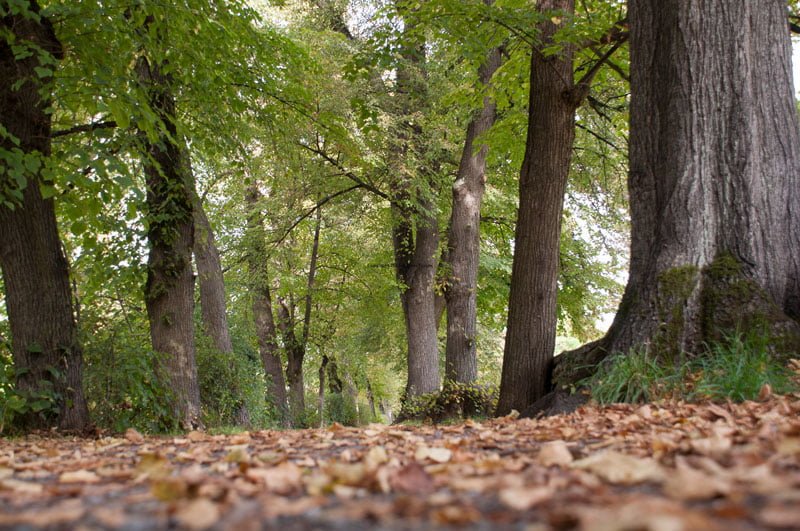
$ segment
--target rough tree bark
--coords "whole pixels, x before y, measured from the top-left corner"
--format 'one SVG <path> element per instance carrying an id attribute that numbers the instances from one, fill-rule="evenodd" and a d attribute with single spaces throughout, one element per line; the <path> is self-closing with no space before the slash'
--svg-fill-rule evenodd
<path id="1" fill-rule="evenodd" d="M 169 375 L 175 414 L 185 429 L 200 426 L 200 398 L 195 353 L 193 313 L 194 301 L 193 295 L 194 285 L 191 259 L 194 235 L 192 198 L 194 186 L 188 160 L 179 140 L 176 124 L 176 109 L 169 76 L 163 73 L 163 65 L 153 63 L 144 55 L 137 60 L 136 70 L 139 83 L 146 92 L 151 108 L 162 123 L 165 130 L 156 141 L 152 141 L 143 131 L 140 135 L 143 151 L 143 162 L 147 191 L 148 240 L 150 245 L 145 296 L 153 350 L 166 355 L 165 366 Z"/>
<path id="2" fill-rule="evenodd" d="M 16 390 L 32 399 L 40 395 L 54 399 L 55 412 L 46 417 L 31 413 L 20 420 L 26 428 L 58 427 L 69 430 L 84 430 L 90 422 L 82 387 L 82 351 L 78 340 L 67 262 L 58 233 L 53 199 L 43 199 L 39 189 L 41 177 L 37 169 L 24 174 L 27 181 L 18 204 L 12 207 L 0 201 L 0 266 L 2 270 L 11 335 L 13 361 L 17 373 Z M 5 38 L 0 41 L 0 110 L 3 126 L 7 132 L 0 140 L 2 149 L 39 160 L 50 154 L 51 116 L 47 110 L 49 103 L 42 86 L 51 80 L 40 76 L 36 69 L 42 67 L 39 53 L 35 51 L 28 57 L 17 60 Z M 35 0 L 29 3 L 30 13 L 12 14 L 2 17 L 0 27 L 14 36 L 18 45 L 29 44 L 47 52 L 57 59 L 62 57 L 62 48 L 47 18 L 38 19 L 39 7 Z M 10 159 L 0 159 L 0 190 L 18 189 Z M 8 135 L 12 135 L 20 142 L 16 146 Z"/>
<path id="3" fill-rule="evenodd" d="M 452 187 L 452 212 L 450 222 L 447 259 L 450 268 L 445 295 L 447 310 L 447 332 L 445 362 L 445 382 L 472 383 L 477 379 L 477 286 L 480 245 L 480 210 L 485 187 L 485 171 L 488 146 L 483 145 L 476 149 L 475 140 L 489 130 L 494 123 L 496 115 L 496 104 L 487 95 L 483 101 L 483 107 L 477 112 L 468 125 L 464 146 L 456 180 Z M 489 54 L 479 71 L 479 82 L 482 87 L 487 86 L 495 72 L 501 65 L 501 49 L 495 48 Z"/>
<path id="4" fill-rule="evenodd" d="M 283 426 L 290 426 L 290 421 L 287 398 L 286 386 L 277 339 L 277 333 L 274 318 L 271 298 L 266 247 L 266 237 L 259 205 L 261 194 L 254 183 L 246 190 L 246 201 L 249 206 L 247 263 L 249 272 L 253 314 L 259 351 L 267 380 L 267 395 L 275 407 Z"/>
<path id="5" fill-rule="evenodd" d="M 725 332 L 753 330 L 770 335 L 777 353 L 791 353 L 800 350 L 800 175 L 800 140 L 792 87 L 791 49 L 785 1 L 729 2 L 722 0 L 631 0 L 628 7 L 631 26 L 631 104 L 629 193 L 631 213 L 631 260 L 629 281 L 613 325 L 604 339 L 560 358 L 553 374 L 556 385 L 568 384 L 586 375 L 581 366 L 601 360 L 606 354 L 644 348 L 664 358 L 702 352 L 704 342 L 718 341 Z"/>
<path id="6" fill-rule="evenodd" d="M 405 394 L 409 398 L 439 390 L 440 384 L 435 293 L 435 280 L 439 242 L 439 230 L 432 188 L 426 175 L 426 169 L 416 164 L 421 150 L 421 129 L 416 115 L 425 107 L 427 81 L 425 75 L 425 40 L 414 23 L 413 17 L 407 15 L 404 19 L 404 36 L 400 50 L 401 59 L 396 71 L 396 111 L 402 118 L 391 152 L 394 159 L 391 165 L 393 176 L 391 198 L 394 219 L 393 242 L 397 278 L 402 287 L 401 299 L 407 336 L 408 379 Z"/>
<path id="7" fill-rule="evenodd" d="M 195 236 L 193 250 L 199 287 L 202 324 L 205 332 L 212 340 L 215 348 L 231 365 L 235 364 L 233 349 L 227 317 L 226 296 L 224 280 L 219 251 L 216 244 L 214 233 L 198 194 L 193 194 L 194 203 L 193 207 Z M 233 392 L 238 402 L 234 414 L 234 422 L 239 426 L 248 426 L 250 422 L 249 412 L 242 398 L 237 382 L 233 382 Z"/>
<path id="8" fill-rule="evenodd" d="M 556 54 L 546 56 L 539 50 L 551 44 L 558 25 L 548 18 L 538 25 L 539 45 L 533 47 L 531 59 L 528 132 L 524 159 L 520 174 L 520 203 L 516 228 L 507 330 L 497 414 L 502 415 L 514 409 L 521 410 L 547 393 L 550 387 L 549 374 L 555 346 L 557 285 L 560 235 L 563 204 L 575 132 L 574 117 L 578 102 L 574 96 L 573 47 L 567 44 Z M 574 13 L 574 0 L 539 0 L 539 11 L 558 9 L 568 13 Z"/>

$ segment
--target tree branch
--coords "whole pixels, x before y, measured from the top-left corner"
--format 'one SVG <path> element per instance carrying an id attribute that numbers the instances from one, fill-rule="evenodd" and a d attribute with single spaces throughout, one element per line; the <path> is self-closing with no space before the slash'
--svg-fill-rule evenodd
<path id="1" fill-rule="evenodd" d="M 94 122 L 92 123 L 75 126 L 65 130 L 55 131 L 51 133 L 51 138 L 55 138 L 69 135 L 82 132 L 90 132 L 102 129 L 112 129 L 118 126 L 117 122 L 113 120 L 107 120 L 109 121 Z"/>

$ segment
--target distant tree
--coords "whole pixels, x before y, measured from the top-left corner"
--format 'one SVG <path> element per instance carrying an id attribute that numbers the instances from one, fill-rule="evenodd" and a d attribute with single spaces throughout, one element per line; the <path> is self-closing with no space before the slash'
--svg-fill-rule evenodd
<path id="1" fill-rule="evenodd" d="M 631 101 L 629 190 L 631 214 L 631 259 L 629 280 L 615 321 L 605 337 L 557 360 L 554 383 L 564 385 L 586 376 L 586 366 L 597 362 L 610 353 L 624 353 L 643 348 L 667 360 L 703 352 L 704 346 L 735 330 L 768 335 L 775 352 L 787 354 L 800 350 L 800 168 L 800 136 L 792 86 L 791 49 L 785 1 L 775 0 L 759 2 L 630 0 L 629 5 L 631 32 Z"/>
<path id="2" fill-rule="evenodd" d="M 64 53 L 49 20 L 42 15 L 37 1 L 0 3 L 0 112 L 2 116 L 0 131 L 0 266 L 3 276 L 18 392 L 29 401 L 30 412 L 21 420 L 28 427 L 57 427 L 73 430 L 85 429 L 90 422 L 82 388 L 82 351 L 78 339 L 68 265 L 58 231 L 53 197 L 43 197 L 40 187 L 49 181 L 44 172 L 46 160 L 51 151 L 51 86 L 54 70 Z"/>

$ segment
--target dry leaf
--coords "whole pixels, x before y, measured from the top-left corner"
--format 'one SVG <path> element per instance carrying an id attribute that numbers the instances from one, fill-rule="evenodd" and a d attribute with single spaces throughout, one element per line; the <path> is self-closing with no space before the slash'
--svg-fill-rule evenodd
<path id="1" fill-rule="evenodd" d="M 393 490 L 398 492 L 423 495 L 428 494 L 434 490 L 434 485 L 432 477 L 418 463 L 414 462 L 396 471 L 389 479 L 389 483 Z"/>
<path id="2" fill-rule="evenodd" d="M 182 507 L 175 513 L 175 517 L 181 525 L 193 530 L 200 530 L 209 528 L 216 523 L 220 518 L 220 511 L 218 505 L 205 498 L 199 498 L 188 503 Z"/>
<path id="3" fill-rule="evenodd" d="M 142 443 L 145 439 L 143 435 L 134 428 L 128 428 L 124 434 L 124 438 L 131 443 L 138 444 Z"/>
<path id="4" fill-rule="evenodd" d="M 86 470 L 78 470 L 76 471 L 63 472 L 59 477 L 59 483 L 97 483 L 102 479 L 94 472 Z"/>
<path id="5" fill-rule="evenodd" d="M 664 476 L 661 466 L 654 460 L 650 458 L 640 458 L 631 456 L 614 451 L 604 451 L 572 463 L 573 468 L 586 470 L 611 483 L 620 484 L 634 484 L 649 481 L 662 481 Z"/>
<path id="6" fill-rule="evenodd" d="M 676 460 L 676 470 L 668 472 L 664 485 L 664 491 L 667 496 L 679 500 L 705 500 L 730 493 L 731 487 L 730 482 L 723 478 L 692 468 L 680 455 Z"/>
<path id="7" fill-rule="evenodd" d="M 565 442 L 562 440 L 555 440 L 543 444 L 537 456 L 537 462 L 544 466 L 558 466 L 567 465 L 573 462 L 573 457 Z"/>
<path id="8" fill-rule="evenodd" d="M 40 494 L 43 490 L 43 486 L 42 484 L 10 478 L 0 480 L 0 490 L 8 490 L 22 494 Z"/>
<path id="9" fill-rule="evenodd" d="M 512 509 L 520 511 L 525 511 L 540 503 L 549 500 L 553 495 L 553 490 L 548 487 L 517 487 L 515 488 L 507 488 L 500 491 L 498 496 L 501 503 Z"/>
<path id="10" fill-rule="evenodd" d="M 423 462 L 427 459 L 437 463 L 447 463 L 452 457 L 452 451 L 446 448 L 438 447 L 428 447 L 423 445 L 418 447 L 415 453 L 415 459 L 419 462 Z"/>
<path id="11" fill-rule="evenodd" d="M 247 470 L 245 474 L 249 479 L 262 482 L 265 486 L 266 490 L 277 494 L 286 495 L 298 492 L 302 486 L 302 470 L 294 464 L 290 462 L 285 462 L 271 468 L 251 468 Z"/>

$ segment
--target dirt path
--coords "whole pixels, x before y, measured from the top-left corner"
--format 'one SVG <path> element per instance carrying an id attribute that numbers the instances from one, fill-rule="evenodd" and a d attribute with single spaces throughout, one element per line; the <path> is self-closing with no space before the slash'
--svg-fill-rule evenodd
<path id="1" fill-rule="evenodd" d="M 379 426 L 293 431 L 265 431 L 214 437 L 196 431 L 181 437 L 144 437 L 132 430 L 123 437 L 94 439 L 31 437 L 0 441 L 0 529 L 279 529 L 283 531 L 313 529 L 413 529 L 455 526 L 477 529 L 519 529 L 664 530 L 800 528 L 800 396 L 740 404 L 714 405 L 667 404 L 638 406 L 584 407 L 574 414 L 538 420 L 500 419 L 449 426 Z"/>

